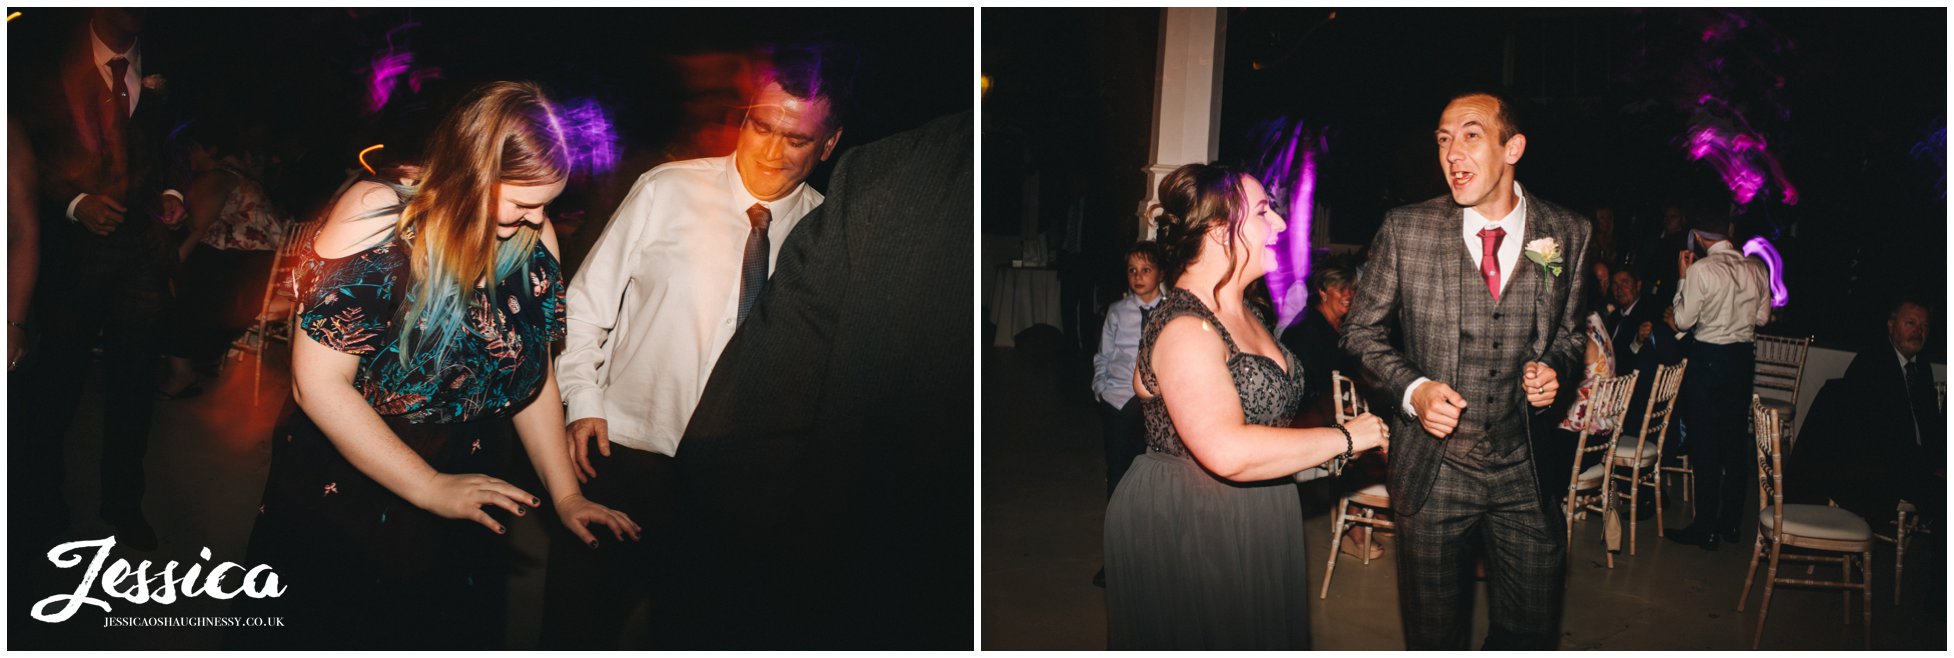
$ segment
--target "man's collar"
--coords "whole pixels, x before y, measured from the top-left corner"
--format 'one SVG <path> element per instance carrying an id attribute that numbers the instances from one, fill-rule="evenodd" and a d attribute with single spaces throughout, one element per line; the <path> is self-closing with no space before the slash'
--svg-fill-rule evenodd
<path id="1" fill-rule="evenodd" d="M 140 35 L 133 42 L 126 53 L 117 53 L 104 43 L 94 29 L 92 21 L 86 28 L 91 44 L 95 64 L 99 67 L 106 67 L 108 62 L 115 57 L 123 57 L 130 62 L 131 69 L 140 69 Z"/>
<path id="2" fill-rule="evenodd" d="M 744 217 L 746 210 L 756 203 L 771 209 L 789 207 L 798 202 L 808 188 L 805 180 L 798 182 L 791 192 L 777 199 L 770 201 L 760 201 L 746 188 L 737 163 L 737 153 L 727 156 L 727 177 L 729 184 L 734 216 Z"/>
<path id="3" fill-rule="evenodd" d="M 1917 358 L 1917 354 L 1914 359 L 1909 359 L 1900 351 L 1898 347 L 1892 344 L 1889 339 L 1889 346 L 1893 351 L 1897 358 L 1903 370 L 1908 365 L 1912 363 Z"/>
<path id="4" fill-rule="evenodd" d="M 1725 252 L 1737 255 L 1741 255 L 1731 243 L 1729 240 L 1720 240 L 1711 244 L 1707 250 L 1708 254 L 1723 253 Z"/>
<path id="5" fill-rule="evenodd" d="M 1464 208 L 1467 225 L 1475 227 L 1491 223 L 1499 223 L 1504 228 L 1524 222 L 1526 216 L 1527 200 L 1522 187 L 1515 179 L 1512 186 L 1516 201 L 1514 208 L 1506 215 L 1497 219 L 1489 219 L 1480 214 L 1476 209 L 1469 207 Z M 1516 220 L 1510 224 L 1508 220 Z"/>

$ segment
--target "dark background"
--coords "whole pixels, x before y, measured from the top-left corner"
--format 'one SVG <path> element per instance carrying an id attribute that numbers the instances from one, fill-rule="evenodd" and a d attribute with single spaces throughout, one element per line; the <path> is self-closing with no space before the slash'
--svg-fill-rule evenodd
<path id="1" fill-rule="evenodd" d="M 1599 204 L 1615 208 L 1618 238 L 1630 251 L 1657 232 L 1666 202 L 1727 213 L 1731 196 L 1708 163 L 1689 160 L 1682 142 L 1700 94 L 1711 93 L 1739 108 L 1801 195 L 1797 205 L 1780 204 L 1775 188 L 1741 209 L 1741 230 L 1769 237 L 1784 256 L 1790 303 L 1766 333 L 1817 336 L 1820 342 L 1850 349 L 1884 340 L 1885 304 L 1902 291 L 1930 300 L 1937 333 L 1945 334 L 1945 161 L 1945 10 L 1584 10 L 1524 9 L 1450 10 L 1345 9 L 1227 9 L 1219 152 L 1221 160 L 1252 164 L 1264 155 L 1263 133 L 1271 120 L 1299 120 L 1325 135 L 1315 191 L 1319 217 L 1329 217 L 1331 243 L 1367 245 L 1387 208 L 1444 194 L 1430 136 L 1447 97 L 1467 87 L 1504 88 L 1516 101 L 1529 144 L 1517 176 L 1530 192 L 1588 215 Z M 1034 171 L 1040 176 L 1040 229 L 1055 247 L 1064 240 L 1066 208 L 1083 196 L 1086 211 L 1076 252 L 1063 254 L 1059 267 L 1084 329 L 1070 328 L 1079 347 L 1092 350 L 1098 327 L 1091 300 L 1112 301 L 1124 292 L 1121 256 L 1137 235 L 1135 213 L 1144 197 L 1161 11 L 1157 9 L 1086 11 L 986 10 L 982 70 L 991 80 L 985 99 L 983 232 L 989 238 L 1018 238 L 1022 180 Z M 1945 340 L 1934 338 L 1925 354 L 1944 363 Z"/>
<path id="2" fill-rule="evenodd" d="M 666 160 L 727 154 L 693 152 L 687 147 L 709 126 L 698 117 L 736 126 L 740 116 L 735 80 L 714 79 L 713 61 L 755 54 L 774 44 L 820 44 L 856 62 L 855 103 L 835 155 L 810 180 L 819 188 L 844 150 L 969 107 L 973 12 L 967 8 L 915 10 L 787 9 L 705 10 L 593 9 L 148 9 L 144 35 L 144 74 L 162 74 L 185 119 L 233 123 L 263 155 L 280 157 L 279 172 L 268 182 L 275 203 L 304 218 L 334 191 L 361 148 L 386 143 L 369 161 L 411 160 L 430 130 L 463 93 L 481 83 L 496 80 L 536 80 L 560 103 L 589 98 L 604 106 L 623 150 L 615 170 L 574 182 L 551 210 L 565 233 L 565 265 L 573 267 L 598 231 L 579 231 L 582 220 L 600 228 L 637 175 Z M 51 73 L 61 44 L 86 21 L 85 9 L 28 9 L 8 26 L 9 113 L 21 112 Z M 365 113 L 372 61 L 390 46 L 415 53 L 413 67 L 440 69 L 415 93 L 403 80 L 379 114 Z"/>

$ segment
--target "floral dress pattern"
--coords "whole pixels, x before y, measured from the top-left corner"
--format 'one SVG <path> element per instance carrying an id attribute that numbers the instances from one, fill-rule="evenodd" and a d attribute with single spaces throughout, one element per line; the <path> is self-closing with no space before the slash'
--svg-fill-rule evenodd
<path id="1" fill-rule="evenodd" d="M 286 236 L 288 223 L 277 215 L 267 198 L 263 186 L 252 176 L 234 167 L 224 166 L 220 169 L 238 178 L 238 183 L 226 200 L 216 219 L 203 236 L 201 243 L 220 250 L 243 251 L 276 251 Z"/>
<path id="2" fill-rule="evenodd" d="M 284 618 L 285 627 L 237 630 L 237 646 L 249 648 L 446 649 L 495 648 L 503 635 L 508 565 L 505 538 L 474 521 L 442 518 L 407 501 L 352 464 L 317 420 L 301 410 L 273 434 L 270 470 L 247 552 L 247 562 L 273 567 L 288 590 L 282 597 L 234 601 L 234 614 Z M 419 348 L 405 364 L 400 358 L 396 313 L 412 289 L 407 244 L 397 239 L 343 258 L 308 257 L 293 273 L 301 298 L 300 329 L 327 348 L 361 357 L 354 385 L 396 438 L 439 473 L 507 477 L 520 442 L 512 417 L 534 400 L 547 380 L 550 343 L 564 335 L 564 291 L 556 259 L 539 243 L 527 263 L 493 287 L 471 290 L 467 318 L 443 355 Z M 483 510 L 505 526 L 514 518 L 498 506 Z"/>
<path id="3" fill-rule="evenodd" d="M 407 363 L 401 361 L 394 318 L 400 301 L 408 294 L 410 267 L 407 246 L 397 240 L 341 259 L 309 258 L 294 273 L 301 296 L 300 327 L 316 341 L 333 350 L 362 357 L 356 386 L 381 417 L 398 416 L 411 423 L 453 423 L 488 417 L 509 417 L 539 390 L 545 378 L 549 345 L 565 334 L 564 287 L 556 259 L 538 242 L 528 265 L 497 284 L 493 301 L 484 286 L 473 290 L 463 330 L 455 334 L 445 355 L 418 348 Z"/>

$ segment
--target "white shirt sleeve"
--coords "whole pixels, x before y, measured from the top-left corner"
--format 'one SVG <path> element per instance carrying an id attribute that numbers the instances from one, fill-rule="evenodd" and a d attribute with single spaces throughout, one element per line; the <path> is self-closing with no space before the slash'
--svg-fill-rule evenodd
<path id="1" fill-rule="evenodd" d="M 1408 418 L 1414 420 L 1418 420 L 1418 416 L 1416 411 L 1411 403 L 1411 398 L 1414 391 L 1420 386 L 1426 382 L 1430 381 L 1428 377 L 1420 377 L 1407 386 L 1405 391 L 1400 408 L 1401 412 Z"/>
<path id="2" fill-rule="evenodd" d="M 88 195 L 85 193 L 76 195 L 69 203 L 66 209 L 66 217 L 71 221 L 79 221 L 75 214 L 75 211 L 80 201 Z"/>
<path id="3" fill-rule="evenodd" d="M 653 207 L 647 178 L 641 177 L 608 223 L 566 291 L 567 314 L 565 348 L 556 361 L 558 383 L 567 407 L 565 419 L 605 418 L 604 371 L 610 359 L 610 332 L 616 327 L 623 298 L 642 251 L 641 238 Z"/>

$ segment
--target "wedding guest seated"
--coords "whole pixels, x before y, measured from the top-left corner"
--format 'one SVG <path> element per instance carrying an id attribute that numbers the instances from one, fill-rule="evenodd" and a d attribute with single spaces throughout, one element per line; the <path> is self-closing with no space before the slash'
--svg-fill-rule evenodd
<path id="1" fill-rule="evenodd" d="M 274 256 L 283 239 L 287 223 L 276 214 L 249 162 L 251 158 L 232 133 L 236 122 L 207 119 L 191 123 L 186 130 L 190 166 L 195 175 L 185 196 L 189 211 L 186 223 L 187 233 L 175 254 L 181 264 L 175 276 L 175 302 L 171 310 L 171 330 L 165 341 L 166 369 L 158 394 L 159 399 L 189 398 L 202 392 L 193 365 L 208 364 L 222 356 L 229 344 L 257 318 Z"/>
<path id="2" fill-rule="evenodd" d="M 1356 271 L 1343 263 L 1326 260 L 1318 264 L 1309 275 L 1310 305 L 1298 320 L 1282 333 L 1281 342 L 1294 354 L 1303 371 L 1304 389 L 1301 411 L 1295 422 L 1295 427 L 1323 427 L 1335 422 L 1335 395 L 1332 383 L 1332 371 L 1360 380 L 1361 376 L 1354 360 L 1339 347 L 1343 319 L 1355 294 Z M 1358 488 L 1383 481 L 1385 464 L 1380 454 L 1372 453 L 1357 461 L 1355 467 L 1347 469 L 1338 483 L 1339 487 Z M 1359 526 L 1348 531 L 1339 551 L 1362 558 L 1368 528 Z M 1370 542 L 1370 560 L 1382 557 L 1384 549 L 1381 544 Z"/>
<path id="3" fill-rule="evenodd" d="M 1930 331 L 1930 317 L 1923 300 L 1905 297 L 1890 306 L 1887 323 L 1887 340 L 1858 353 L 1842 378 L 1828 381 L 1811 407 L 1787 470 L 1802 486 L 1788 485 L 1789 492 L 1810 491 L 1875 522 L 1893 517 L 1898 500 L 1912 502 L 1924 518 L 1937 518 L 1944 510 L 1946 417 L 1937 396 L 1930 366 L 1920 359 Z"/>
<path id="4" fill-rule="evenodd" d="M 1299 319 L 1281 334 L 1281 341 L 1297 358 L 1304 371 L 1304 414 L 1317 422 L 1306 426 L 1321 426 L 1331 423 L 1332 371 L 1338 371 L 1347 376 L 1357 377 L 1355 361 L 1338 346 L 1343 319 L 1355 294 L 1356 272 L 1348 265 L 1326 261 L 1314 268 L 1307 280 L 1311 303 Z"/>

